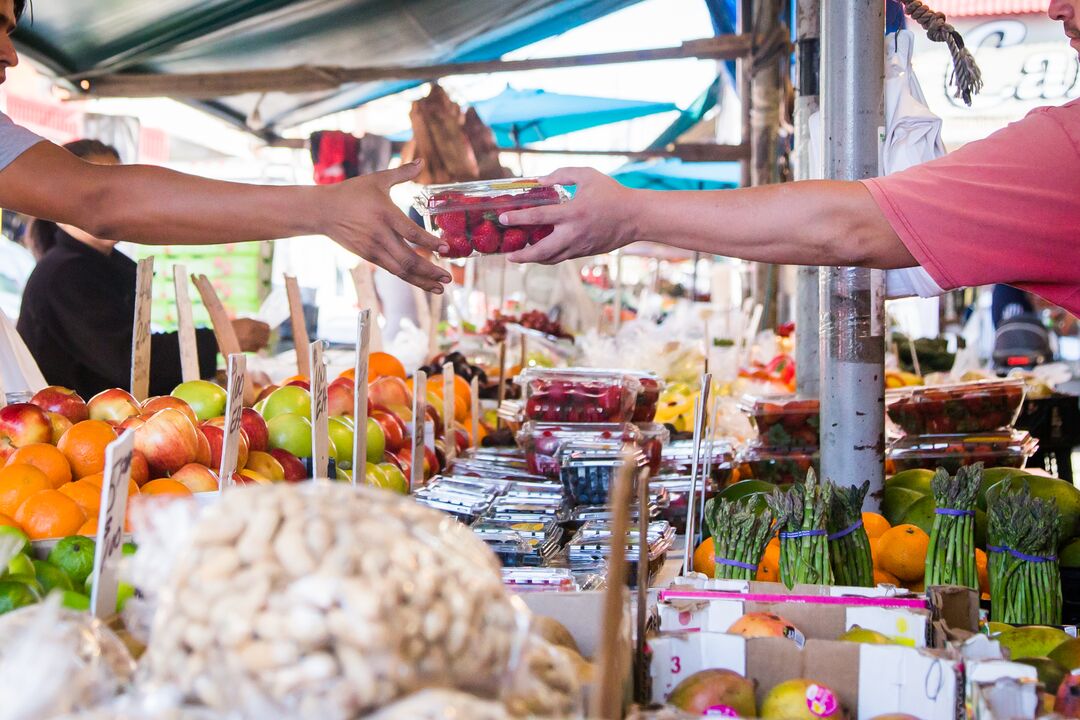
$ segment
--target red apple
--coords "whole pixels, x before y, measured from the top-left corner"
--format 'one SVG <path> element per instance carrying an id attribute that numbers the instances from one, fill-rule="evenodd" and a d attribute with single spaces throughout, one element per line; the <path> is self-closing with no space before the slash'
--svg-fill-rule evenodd
<path id="1" fill-rule="evenodd" d="M 150 480 L 150 476 L 149 465 L 144 454 L 137 450 L 133 450 L 131 468 L 131 478 L 140 487 Z"/>
<path id="2" fill-rule="evenodd" d="M 90 419 L 101 420 L 117 424 L 129 417 L 141 414 L 141 409 L 138 402 L 131 394 L 121 388 L 113 388 L 102 391 L 90 399 L 87 404 Z"/>
<path id="3" fill-rule="evenodd" d="M 391 464 L 395 466 L 400 470 L 402 469 L 401 462 L 397 456 L 389 452 L 385 452 L 381 464 Z"/>
<path id="4" fill-rule="evenodd" d="M 235 485 L 267 485 L 272 484 L 271 480 L 254 471 L 245 469 L 233 474 L 233 481 Z"/>
<path id="5" fill-rule="evenodd" d="M 124 419 L 123 421 L 116 425 L 116 429 L 119 435 L 124 430 L 132 430 L 136 429 L 144 424 L 149 416 L 132 416 Z"/>
<path id="6" fill-rule="evenodd" d="M 434 475 L 438 466 L 438 462 L 437 457 L 432 449 L 425 446 L 424 451 L 424 478 L 428 479 Z M 396 454 L 403 471 L 408 478 L 410 472 L 412 461 L 412 451 L 411 447 L 406 447 Z"/>
<path id="7" fill-rule="evenodd" d="M 252 450 L 249 454 L 248 460 L 244 468 L 276 482 L 285 480 L 285 472 L 281 463 L 272 455 L 265 451 Z"/>
<path id="8" fill-rule="evenodd" d="M 52 435 L 51 444 L 56 445 L 65 432 L 73 425 L 72 421 L 67 417 L 61 414 L 50 411 L 45 412 L 49 419 L 52 431 Z"/>
<path id="9" fill-rule="evenodd" d="M 184 413 L 173 408 L 166 408 L 155 413 L 142 425 L 135 429 L 135 448 L 144 454 L 154 476 L 159 477 L 166 473 L 175 472 L 185 465 L 194 462 L 198 454 L 199 445 L 198 436 L 195 428 Z"/>
<path id="10" fill-rule="evenodd" d="M 62 415 L 74 423 L 80 422 L 89 418 L 86 402 L 73 390 L 59 386 L 49 386 L 37 392 L 29 401 L 44 410 Z"/>
<path id="11" fill-rule="evenodd" d="M 193 425 L 197 425 L 199 421 L 192 407 L 185 401 L 177 397 L 169 396 L 157 396 L 150 398 L 143 402 L 141 410 L 142 414 L 147 415 L 151 415 L 159 410 L 169 407 L 179 410 L 188 416 Z"/>
<path id="12" fill-rule="evenodd" d="M 198 427 L 196 429 L 198 444 L 198 449 L 195 462 L 210 467 L 212 463 L 212 455 L 210 443 L 206 435 L 202 429 Z"/>
<path id="13" fill-rule="evenodd" d="M 295 386 L 300 387 L 310 392 L 310 383 L 306 380 L 299 379 L 295 379 L 290 381 L 285 384 L 287 386 Z"/>
<path id="14" fill-rule="evenodd" d="M 354 395 L 355 385 L 352 380 L 346 377 L 339 377 L 328 385 L 328 415 L 333 416 L 352 416 L 354 408 Z"/>
<path id="15" fill-rule="evenodd" d="M 255 399 L 255 403 L 262 401 L 276 390 L 280 386 L 273 384 L 265 386 L 260 390 Z"/>
<path id="16" fill-rule="evenodd" d="M 373 405 L 383 405 L 387 407 L 398 405 L 412 407 L 412 395 L 404 381 L 397 377 L 383 377 L 377 379 L 369 385 L 369 399 Z"/>
<path id="17" fill-rule="evenodd" d="M 203 423 L 199 427 L 203 432 L 209 443 L 211 457 L 209 467 L 214 468 L 220 468 L 224 438 L 224 418 L 214 418 Z M 236 467 L 241 468 L 245 467 L 248 460 L 250 446 L 246 433 L 241 426 L 239 436 Z"/>
<path id="18" fill-rule="evenodd" d="M 0 444 L 7 444 L 16 448 L 35 443 L 50 443 L 53 432 L 52 425 L 45 411 L 36 405 L 29 403 L 13 403 L 0 409 Z"/>
<path id="19" fill-rule="evenodd" d="M 243 408 L 241 418 L 241 427 L 247 435 L 249 444 L 250 450 L 255 451 L 266 451 L 268 444 L 268 432 L 266 422 L 258 412 L 251 408 Z"/>
<path id="20" fill-rule="evenodd" d="M 214 491 L 218 490 L 218 480 L 216 476 L 209 468 L 193 462 L 185 465 L 171 475 L 171 479 L 183 484 L 194 493 Z"/>
<path id="21" fill-rule="evenodd" d="M 407 430 L 403 422 L 393 413 L 376 411 L 371 414 L 371 418 L 377 421 L 382 428 L 384 433 L 386 450 L 391 453 L 396 453 L 404 447 Z"/>
<path id="22" fill-rule="evenodd" d="M 439 412 L 433 404 L 428 404 L 426 407 L 426 416 L 428 421 L 433 423 L 434 431 L 434 435 L 437 439 L 443 437 L 443 424 L 441 416 Z"/>
<path id="23" fill-rule="evenodd" d="M 470 447 L 470 439 L 469 432 L 461 427 L 456 427 L 454 433 L 456 444 L 457 454 L 460 455 L 466 452 Z"/>
<path id="24" fill-rule="evenodd" d="M 279 449 L 271 449 L 267 453 L 280 463 L 284 472 L 284 480 L 287 482 L 298 482 L 308 479 L 308 474 L 307 469 L 302 461 L 294 455 L 285 450 Z"/>

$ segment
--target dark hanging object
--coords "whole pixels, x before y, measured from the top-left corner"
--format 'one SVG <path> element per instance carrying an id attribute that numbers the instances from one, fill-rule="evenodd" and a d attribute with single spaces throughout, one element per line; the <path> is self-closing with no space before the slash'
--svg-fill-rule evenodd
<path id="1" fill-rule="evenodd" d="M 948 46 L 953 62 L 953 80 L 956 86 L 955 97 L 963 99 L 966 105 L 970 106 L 972 96 L 980 91 L 983 85 L 980 71 L 971 53 L 965 46 L 962 36 L 947 20 L 943 13 L 934 11 L 920 0 L 901 0 L 905 13 L 918 23 L 926 32 L 929 39 L 936 42 L 943 42 Z"/>

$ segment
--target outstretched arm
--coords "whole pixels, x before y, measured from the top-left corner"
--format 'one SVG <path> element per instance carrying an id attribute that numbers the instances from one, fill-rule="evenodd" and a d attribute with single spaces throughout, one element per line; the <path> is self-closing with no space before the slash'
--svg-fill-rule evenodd
<path id="1" fill-rule="evenodd" d="M 417 256 L 402 240 L 436 251 L 440 241 L 413 224 L 388 198 L 389 187 L 417 176 L 418 163 L 328 186 L 263 186 L 213 181 L 150 166 L 110 166 L 87 163 L 53 144 L 42 142 L 30 148 L 0 172 L 0 207 L 80 227 L 98 237 L 149 244 L 211 244 L 325 234 L 346 248 L 425 290 L 439 292 L 450 279 L 446 272 Z"/>
<path id="2" fill-rule="evenodd" d="M 755 261 L 788 264 L 866 266 L 881 268 L 913 267 L 917 264 L 879 210 L 868 191 L 860 183 L 831 181 L 798 182 L 738 190 L 670 192 L 628 189 L 595 170 L 569 167 L 544 178 L 544 182 L 578 186 L 574 198 L 568 203 L 504 213 L 504 224 L 553 224 L 556 230 L 537 244 L 510 255 L 511 261 L 549 263 L 606 252 L 639 241 L 657 242 L 685 249 Z"/>

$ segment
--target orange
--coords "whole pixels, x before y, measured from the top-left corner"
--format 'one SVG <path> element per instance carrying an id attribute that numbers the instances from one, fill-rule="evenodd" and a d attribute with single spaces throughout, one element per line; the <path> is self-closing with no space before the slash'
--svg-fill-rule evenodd
<path id="1" fill-rule="evenodd" d="M 310 384 L 310 380 L 307 375 L 300 374 L 296 374 L 298 375 L 291 376 L 287 378 L 281 382 L 281 386 L 285 386 L 292 382 L 302 382 Z"/>
<path id="2" fill-rule="evenodd" d="M 461 376 L 456 374 L 453 377 L 454 380 L 453 391 L 455 398 L 459 398 L 463 404 L 467 407 L 471 404 L 471 390 L 470 383 Z M 442 397 L 444 382 L 442 373 L 428 377 L 428 387 Z"/>
<path id="3" fill-rule="evenodd" d="M 976 548 L 975 551 L 976 563 L 978 574 L 979 587 L 982 594 L 988 594 L 990 591 L 990 587 L 988 571 L 988 560 L 987 555 L 983 550 Z"/>
<path id="4" fill-rule="evenodd" d="M 765 582 L 779 582 L 779 571 L 780 551 L 779 540 L 776 538 L 772 538 L 766 547 L 759 565 L 755 580 Z"/>
<path id="5" fill-rule="evenodd" d="M 869 539 L 870 550 L 873 566 L 878 569 L 880 554 L 880 544 L 881 540 L 880 537 L 873 537 Z"/>
<path id="6" fill-rule="evenodd" d="M 873 575 L 873 580 L 875 584 L 890 584 L 899 587 L 902 583 L 897 577 L 883 570 L 876 568 L 875 567 Z"/>
<path id="7" fill-rule="evenodd" d="M 0 514 L 0 526 L 6 526 L 18 528 L 20 526 L 12 518 L 4 514 Z"/>
<path id="8" fill-rule="evenodd" d="M 45 489 L 37 492 L 26 499 L 19 507 L 15 515 L 15 519 L 31 539 L 59 538 L 75 534 L 87 519 L 84 512 L 73 499 L 55 489 Z"/>
<path id="9" fill-rule="evenodd" d="M 140 495 L 175 495 L 188 496 L 192 494 L 190 490 L 180 482 L 166 478 L 159 478 L 151 481 L 142 486 Z"/>
<path id="10" fill-rule="evenodd" d="M 80 480 L 82 482 L 86 482 L 94 485 L 100 490 L 104 481 L 102 472 L 98 472 L 93 474 L 88 475 Z"/>
<path id="11" fill-rule="evenodd" d="M 0 470 L 0 514 L 16 519 L 16 512 L 21 504 L 29 497 L 37 492 L 52 488 L 50 481 L 44 473 L 35 467 L 24 464 L 6 466 Z"/>
<path id="12" fill-rule="evenodd" d="M 74 500 L 88 517 L 97 517 L 100 508 L 101 494 L 101 487 L 85 479 L 61 485 L 58 491 Z"/>
<path id="13" fill-rule="evenodd" d="M 715 554 L 713 538 L 706 539 L 695 549 L 693 559 L 693 570 L 703 574 L 710 578 L 715 577 Z"/>
<path id="14" fill-rule="evenodd" d="M 925 572 L 925 563 L 930 537 L 919 527 L 909 524 L 903 524 L 890 529 L 880 537 L 879 548 L 879 567 L 905 582 L 913 582 L 921 580 Z"/>
<path id="15" fill-rule="evenodd" d="M 878 538 L 891 528 L 891 526 L 887 519 L 878 513 L 868 512 L 862 512 L 862 519 L 863 525 L 869 538 Z"/>
<path id="16" fill-rule="evenodd" d="M 106 446 L 117 438 L 115 430 L 107 422 L 95 420 L 86 420 L 73 425 L 61 438 L 57 447 L 68 459 L 75 479 L 80 479 L 88 475 L 101 472 L 104 468 L 105 450 Z"/>
<path id="17" fill-rule="evenodd" d="M 351 380 L 355 380 L 355 369 L 353 366 L 342 371 L 337 377 L 337 379 L 344 378 Z"/>
<path id="18" fill-rule="evenodd" d="M 75 534 L 82 535 L 88 535 L 93 536 L 97 534 L 98 528 L 98 516 L 94 515 L 93 517 L 88 517 L 86 521 L 78 530 Z"/>
<path id="19" fill-rule="evenodd" d="M 42 471 L 48 478 L 54 489 L 72 480 L 71 468 L 64 454 L 52 445 L 45 443 L 34 443 L 16 449 L 9 457 L 6 464 L 11 465 L 19 463 L 32 465 Z"/>
<path id="20" fill-rule="evenodd" d="M 406 373 L 403 364 L 394 356 L 384 352 L 374 352 L 369 355 L 368 372 L 368 381 L 369 383 L 378 378 L 390 376 L 397 377 L 403 380 L 406 379 Z"/>

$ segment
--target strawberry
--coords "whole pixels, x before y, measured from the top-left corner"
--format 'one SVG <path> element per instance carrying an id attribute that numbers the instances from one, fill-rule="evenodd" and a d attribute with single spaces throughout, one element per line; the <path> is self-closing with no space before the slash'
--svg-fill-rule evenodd
<path id="1" fill-rule="evenodd" d="M 464 235 L 466 228 L 466 214 L 462 211 L 453 211 L 439 214 L 434 216 L 435 223 L 443 232 L 459 235 Z"/>
<path id="2" fill-rule="evenodd" d="M 511 227 L 504 232 L 503 237 L 502 251 L 508 253 L 523 249 L 528 243 L 529 234 L 523 229 L 519 227 Z"/>
<path id="3" fill-rule="evenodd" d="M 554 229 L 554 225 L 538 225 L 536 226 L 531 226 L 530 229 L 528 244 L 535 244 L 548 235 L 552 233 Z"/>
<path id="4" fill-rule="evenodd" d="M 478 252 L 485 254 L 491 254 L 499 252 L 501 240 L 502 239 L 498 228 L 492 221 L 485 220 L 472 229 L 471 236 L 472 244 Z"/>
<path id="5" fill-rule="evenodd" d="M 441 239 L 448 244 L 448 251 L 443 255 L 448 258 L 462 258 L 467 257 L 472 254 L 473 248 L 468 238 L 464 232 L 464 227 L 460 233 L 445 231 Z"/>

